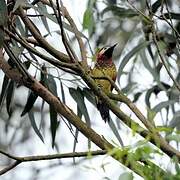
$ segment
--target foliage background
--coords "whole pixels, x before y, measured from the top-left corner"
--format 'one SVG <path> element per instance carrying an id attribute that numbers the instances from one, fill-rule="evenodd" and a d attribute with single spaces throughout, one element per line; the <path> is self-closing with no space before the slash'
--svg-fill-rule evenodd
<path id="1" fill-rule="evenodd" d="M 80 11 L 78 7 L 79 1 L 77 3 L 70 1 L 71 5 L 64 3 L 73 18 L 79 27 L 79 33 L 85 44 L 89 65 L 93 67 L 95 48 L 118 42 L 118 46 L 114 54 L 114 60 L 117 66 L 118 71 L 118 75 L 116 84 L 120 87 L 121 91 L 129 97 L 152 124 L 155 124 L 157 129 L 166 140 L 179 151 L 179 88 L 179 46 L 180 20 L 179 9 L 180 5 L 178 0 L 172 1 L 167 0 L 163 1 L 97 1 L 89 0 L 84 10 Z M 96 150 L 97 146 L 92 143 L 88 140 L 73 126 L 60 115 L 55 112 L 53 108 L 32 92 L 10 80 L 2 73 L 1 95 L 0 99 L 1 107 L 1 117 L 0 121 L 2 130 L 0 134 L 0 146 L 2 150 L 21 156 L 30 155 L 71 152 L 79 151 Z M 87 86 L 80 77 L 52 65 L 39 58 L 29 50 L 24 48 L 14 40 L 9 39 L 5 35 L 5 41 L 10 42 L 9 47 L 16 57 L 27 67 L 30 74 L 36 78 L 64 103 L 72 109 L 81 118 L 99 134 L 103 136 L 117 147 L 123 144 L 129 148 L 128 153 L 129 160 L 134 161 L 141 159 L 155 161 L 160 168 L 163 167 L 166 172 L 170 171 L 175 173 L 176 177 L 172 175 L 172 179 L 179 178 L 179 167 L 176 158 L 172 159 L 160 153 L 144 139 L 135 133 L 137 131 L 136 126 L 129 128 L 117 117 L 112 112 L 112 117 L 113 121 L 108 125 L 102 121 L 94 105 L 94 100 L 93 95 L 87 88 Z M 114 161 L 111 157 L 102 156 L 102 157 L 85 158 L 75 159 L 76 165 L 73 164 L 74 160 L 57 160 L 45 162 L 37 162 L 21 165 L 3 176 L 4 180 L 12 177 L 23 180 L 26 173 L 28 179 L 42 179 L 45 177 L 51 178 L 54 173 L 59 177 L 59 167 L 62 173 L 64 179 L 70 179 L 76 175 L 81 179 L 92 179 L 92 175 L 100 178 L 132 179 L 132 175 L 123 167 L 119 163 Z M 8 6 L 8 18 L 11 20 L 8 29 L 18 37 L 18 34 L 30 42 L 39 52 L 51 57 L 43 48 L 32 39 L 32 35 L 19 16 L 13 16 L 12 11 L 16 14 L 16 10 L 23 4 L 28 8 L 27 15 L 38 28 L 47 42 L 60 51 L 66 53 L 65 49 L 61 40 L 61 32 L 56 18 L 53 14 L 53 10 L 44 1 L 33 4 L 19 0 L 15 2 L 11 1 L 7 2 L 14 6 Z M 72 47 L 80 60 L 81 58 L 81 53 L 71 27 L 66 19 L 63 19 L 64 23 L 64 27 Z M 122 110 L 129 116 L 144 127 L 138 118 L 121 102 L 117 102 L 118 106 Z M 143 172 L 148 179 L 151 178 L 151 174 L 155 169 L 154 165 L 149 168 L 145 166 Z M 1 164 L 2 168 L 12 162 L 3 155 Z M 76 19 L 76 12 L 84 15 L 80 19 Z M 157 174 L 152 177 L 160 177 L 157 169 Z M 134 174 L 133 176 L 139 179 L 140 177 Z M 5 24 L 2 17 L 1 24 Z M 174 78 L 173 80 L 169 75 L 170 73 Z M 158 54 L 162 55 L 163 61 Z M 4 58 L 8 59 L 6 53 Z M 22 112 L 27 115 L 22 116 Z M 166 173 L 162 177 L 165 179 Z M 166 70 L 166 65 L 169 71 Z"/>

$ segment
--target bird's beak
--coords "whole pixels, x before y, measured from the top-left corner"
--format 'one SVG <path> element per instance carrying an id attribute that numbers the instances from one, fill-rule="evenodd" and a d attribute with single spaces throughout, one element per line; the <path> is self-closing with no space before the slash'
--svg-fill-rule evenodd
<path id="1" fill-rule="evenodd" d="M 107 56 L 109 58 L 111 58 L 115 47 L 116 47 L 117 43 L 107 49 L 104 53 L 106 57 Z"/>

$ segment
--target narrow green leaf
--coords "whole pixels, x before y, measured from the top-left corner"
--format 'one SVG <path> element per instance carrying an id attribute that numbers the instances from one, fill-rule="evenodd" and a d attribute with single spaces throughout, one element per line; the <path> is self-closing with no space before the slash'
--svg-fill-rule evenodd
<path id="1" fill-rule="evenodd" d="M 120 79 L 120 75 L 121 76 L 124 69 L 124 68 L 131 58 L 132 58 L 137 52 L 138 54 L 141 49 L 146 47 L 150 42 L 142 41 L 144 42 L 142 42 L 136 46 L 129 52 L 128 52 L 127 56 L 126 54 L 125 56 L 122 60 L 118 70 L 118 76 L 117 78 L 119 83 Z"/>
<path id="2" fill-rule="evenodd" d="M 41 140 L 44 144 L 44 140 L 43 137 L 36 124 L 36 123 L 33 111 L 29 111 L 28 114 L 31 124 L 31 125 L 33 128 L 35 132 Z"/>
<path id="3" fill-rule="evenodd" d="M 57 112 L 53 109 L 55 108 L 50 105 L 49 107 L 50 113 L 50 126 L 52 138 L 52 146 L 54 149 L 55 142 L 56 132 L 59 124 L 57 118 Z M 45 82 L 45 84 L 52 93 L 57 97 L 57 90 L 56 81 L 55 81 L 53 76 L 50 74 L 49 73 Z"/>
<path id="4" fill-rule="evenodd" d="M 47 79 L 46 85 L 51 92 L 57 97 L 58 96 L 57 91 L 56 81 L 55 81 L 53 76 L 50 74 L 48 74 Z"/>
<path id="5" fill-rule="evenodd" d="M 95 23 L 94 22 L 93 10 L 90 6 L 89 8 L 87 8 L 84 14 L 83 19 L 83 29 L 88 29 L 89 36 L 90 35 L 91 35 L 93 31 Z"/>
<path id="6" fill-rule="evenodd" d="M 12 105 L 14 97 L 15 83 L 15 82 L 11 80 L 8 87 L 7 91 L 6 102 L 6 106 L 9 117 L 11 117 L 12 111 Z"/>
<path id="7" fill-rule="evenodd" d="M 7 89 L 9 85 L 10 80 L 9 79 L 5 74 L 4 77 L 2 87 L 0 98 L 0 111 L 1 111 L 5 98 L 7 93 Z"/>
<path id="8" fill-rule="evenodd" d="M 133 103 L 137 102 L 139 98 L 142 94 L 142 92 L 137 92 L 134 96 Z"/>
<path id="9" fill-rule="evenodd" d="M 21 116 L 23 116 L 32 109 L 33 106 L 35 102 L 38 97 L 39 96 L 32 91 L 31 90 L 27 100 L 26 104 L 23 111 L 22 110 Z"/>
<path id="10" fill-rule="evenodd" d="M 71 88 L 69 88 L 69 91 L 71 95 L 76 102 L 78 106 L 78 107 L 81 111 L 82 115 L 83 114 L 88 125 L 90 126 L 90 119 L 86 106 L 84 101 L 84 97 L 81 89 L 78 87 L 77 89 Z"/>
<path id="11" fill-rule="evenodd" d="M 66 103 L 65 97 L 64 88 L 62 82 L 60 81 L 61 92 L 62 100 L 63 103 Z"/>
<path id="12" fill-rule="evenodd" d="M 156 13 L 156 12 L 161 5 L 163 1 L 162 0 L 158 0 L 152 4 L 152 12 L 155 13 Z"/>
<path id="13" fill-rule="evenodd" d="M 111 119 L 109 123 L 108 123 L 111 129 L 115 136 L 118 140 L 119 142 L 122 147 L 124 146 L 122 139 L 120 136 L 120 135 L 113 121 Z"/>
<path id="14" fill-rule="evenodd" d="M 86 29 L 88 29 L 91 25 L 92 27 L 93 21 L 93 13 L 92 8 L 90 8 L 86 9 L 86 11 L 84 12 L 83 21 L 83 28 Z"/>
<path id="15" fill-rule="evenodd" d="M 56 132 L 59 124 L 57 120 L 57 113 L 54 109 L 54 107 L 50 106 L 49 105 L 50 117 L 50 124 L 52 139 L 52 148 L 54 148 L 55 144 L 55 142 Z"/>

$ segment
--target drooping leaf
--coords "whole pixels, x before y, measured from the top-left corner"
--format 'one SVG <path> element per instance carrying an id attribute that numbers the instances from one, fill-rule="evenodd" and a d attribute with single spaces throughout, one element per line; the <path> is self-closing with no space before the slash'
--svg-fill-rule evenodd
<path id="1" fill-rule="evenodd" d="M 137 92 L 134 96 L 134 98 L 132 102 L 134 103 L 138 101 L 139 98 L 142 94 L 142 92 Z"/>
<path id="2" fill-rule="evenodd" d="M 122 139 L 120 136 L 120 135 L 113 121 L 111 119 L 109 123 L 108 123 L 111 129 L 115 136 L 118 140 L 119 142 L 122 147 L 124 146 Z"/>
<path id="3" fill-rule="evenodd" d="M 29 111 L 28 114 L 31 124 L 31 125 L 33 128 L 35 132 L 41 140 L 44 144 L 44 140 L 42 135 L 40 131 L 37 126 L 34 115 L 33 111 Z"/>
<path id="4" fill-rule="evenodd" d="M 138 54 L 141 49 L 146 47 L 146 46 L 150 43 L 145 41 L 143 42 L 142 42 L 136 46 L 129 52 L 128 52 L 127 56 L 126 54 L 125 56 L 121 61 L 121 63 L 118 69 L 118 75 L 117 77 L 119 83 L 120 80 L 120 76 L 121 76 L 124 69 L 124 68 L 131 58 L 132 58 L 137 52 Z"/>
<path id="5" fill-rule="evenodd" d="M 66 103 L 65 95 L 64 91 L 64 87 L 63 86 L 62 81 L 60 81 L 61 92 L 62 100 L 63 103 Z"/>
<path id="6" fill-rule="evenodd" d="M 162 0 L 158 0 L 152 4 L 152 12 L 155 13 L 156 13 L 156 12 L 161 5 L 163 1 Z"/>
<path id="7" fill-rule="evenodd" d="M 169 123 L 169 127 L 175 128 L 176 126 L 177 130 L 180 130 L 180 111 L 179 111 L 175 112 L 175 113 L 172 119 Z"/>
<path id="8" fill-rule="evenodd" d="M 5 74 L 4 77 L 2 87 L 0 98 L 0 111 L 1 111 L 5 98 L 7 93 L 7 89 L 9 85 L 10 80 L 9 79 Z"/>
<path id="9" fill-rule="evenodd" d="M 87 108 L 84 101 L 84 97 L 81 89 L 78 87 L 77 89 L 71 88 L 69 88 L 69 91 L 71 95 L 76 102 L 78 106 L 78 107 L 81 111 L 82 115 L 83 114 L 88 125 L 90 126 L 90 118 L 88 113 Z"/>
<path id="10" fill-rule="evenodd" d="M 47 80 L 46 85 L 48 88 L 53 94 L 54 95 L 57 97 L 58 96 L 57 91 L 56 81 L 55 81 L 53 76 L 50 74 L 48 74 L 47 78 L 46 82 Z"/>
<path id="11" fill-rule="evenodd" d="M 94 20 L 93 11 L 91 7 L 87 8 L 83 16 L 83 27 L 84 29 L 88 29 L 89 35 L 91 35 L 92 31 L 93 33 L 94 25 Z"/>
<path id="12" fill-rule="evenodd" d="M 56 133 L 59 123 L 57 120 L 57 112 L 53 109 L 55 108 L 50 105 L 49 106 L 50 116 L 50 124 L 52 139 L 52 147 L 53 149 L 55 145 L 55 141 Z"/>
<path id="13" fill-rule="evenodd" d="M 12 105 L 14 97 L 15 83 L 15 82 L 11 80 L 8 87 L 7 91 L 6 102 L 6 106 L 9 117 L 11 117 L 12 111 Z"/>
<path id="14" fill-rule="evenodd" d="M 27 100 L 26 104 L 23 111 L 22 110 L 21 116 L 23 116 L 32 109 L 33 106 L 35 102 L 38 97 L 38 95 L 32 91 L 31 90 Z"/>
<path id="15" fill-rule="evenodd" d="M 54 147 L 55 143 L 56 132 L 59 124 L 57 118 L 57 113 L 54 108 L 53 106 L 49 105 L 50 115 L 50 126 L 52 138 L 52 147 Z M 50 74 L 49 73 L 45 82 L 45 86 L 49 87 L 48 88 L 54 95 L 55 96 L 57 97 L 58 96 L 57 93 L 57 88 L 56 81 L 55 81 L 53 76 Z"/>

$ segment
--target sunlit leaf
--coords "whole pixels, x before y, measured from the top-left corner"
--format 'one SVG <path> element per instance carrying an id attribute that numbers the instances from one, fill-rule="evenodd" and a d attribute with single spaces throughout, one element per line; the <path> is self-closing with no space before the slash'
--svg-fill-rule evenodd
<path id="1" fill-rule="evenodd" d="M 94 24 L 94 19 L 93 12 L 92 8 L 87 8 L 83 16 L 83 27 L 84 29 L 88 29 L 89 35 L 93 32 Z"/>
<path id="2" fill-rule="evenodd" d="M 133 180 L 134 178 L 132 172 L 124 172 L 126 173 L 122 173 L 119 177 L 118 179 L 121 180 Z"/>
<path id="3" fill-rule="evenodd" d="M 166 139 L 170 141 L 173 141 L 180 142 L 180 134 L 176 134 L 172 135 L 174 134 L 170 134 L 166 136 Z"/>

